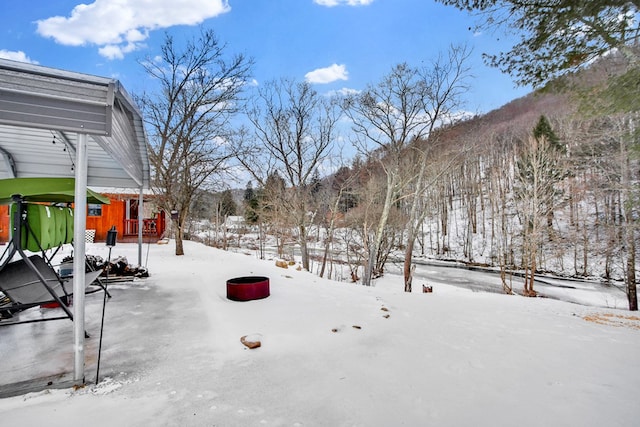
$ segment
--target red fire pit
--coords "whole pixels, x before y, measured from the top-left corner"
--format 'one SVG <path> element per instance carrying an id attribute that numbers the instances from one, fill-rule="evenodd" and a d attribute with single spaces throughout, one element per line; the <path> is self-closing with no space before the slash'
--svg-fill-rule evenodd
<path id="1" fill-rule="evenodd" d="M 236 301 L 246 301 L 265 298 L 270 295 L 269 284 L 269 278 L 261 276 L 248 276 L 235 278 L 227 280 L 227 298 Z"/>

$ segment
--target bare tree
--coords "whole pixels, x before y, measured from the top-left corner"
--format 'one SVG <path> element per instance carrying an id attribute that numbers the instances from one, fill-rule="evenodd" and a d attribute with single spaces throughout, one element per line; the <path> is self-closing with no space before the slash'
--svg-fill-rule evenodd
<path id="1" fill-rule="evenodd" d="M 380 150 L 379 161 L 386 177 L 386 189 L 383 205 L 377 225 L 363 236 L 367 257 L 362 277 L 362 285 L 370 286 L 374 271 L 376 257 L 382 241 L 391 210 L 399 194 L 401 185 L 400 179 L 402 154 L 412 140 L 421 136 L 429 125 L 423 121 L 422 96 L 424 89 L 419 79 L 418 70 L 404 63 L 395 66 L 376 86 L 370 86 L 360 94 L 350 96 L 346 99 L 344 111 L 353 123 L 353 129 L 360 138 L 358 142 L 364 151 L 368 151 L 369 142 L 373 143 L 375 149 Z"/>
<path id="2" fill-rule="evenodd" d="M 637 310 L 636 271 L 638 200 L 637 192 L 638 160 L 632 149 L 637 145 L 636 114 L 630 113 L 592 117 L 579 122 L 575 120 L 573 124 L 577 129 L 567 132 L 574 141 L 570 149 L 573 165 L 573 174 L 570 180 L 571 190 L 571 225 L 575 228 L 574 235 L 582 241 L 573 243 L 577 247 L 582 246 L 582 270 L 578 271 L 579 262 L 574 260 L 574 268 L 578 274 L 586 275 L 589 264 L 588 257 L 603 257 L 604 277 L 607 281 L 617 278 L 624 279 L 630 310 Z"/>
<path id="3" fill-rule="evenodd" d="M 620 146 L 621 168 L 621 186 L 623 209 L 623 227 L 627 252 L 627 256 L 625 268 L 625 279 L 626 289 L 630 311 L 638 311 L 636 275 L 636 256 L 637 200 L 637 189 L 634 189 L 632 184 L 633 176 L 629 151 L 629 139 L 632 143 L 636 137 L 635 123 L 638 118 L 636 113 L 633 117 L 628 117 L 623 122 L 622 140 Z"/>
<path id="4" fill-rule="evenodd" d="M 561 153 L 551 142 L 546 135 L 530 136 L 524 143 L 517 165 L 517 173 L 516 177 L 518 184 L 515 189 L 515 195 L 522 215 L 523 227 L 523 262 L 525 270 L 524 295 L 529 296 L 535 296 L 534 283 L 537 267 L 538 251 L 542 244 L 543 232 L 546 228 L 547 219 L 557 203 L 557 184 L 561 181 L 563 174 L 559 166 Z"/>
<path id="5" fill-rule="evenodd" d="M 434 128 L 447 120 L 463 88 L 462 81 L 467 73 L 465 62 L 469 54 L 465 47 L 451 47 L 447 58 L 440 57 L 429 67 L 414 67 L 405 63 L 397 65 L 375 86 L 370 86 L 362 93 L 348 97 L 344 105 L 345 114 L 352 120 L 354 132 L 359 136 L 357 144 L 365 150 L 370 152 L 370 144 L 380 152 L 378 159 L 386 177 L 386 191 L 380 216 L 376 227 L 365 238 L 368 257 L 362 279 L 363 285 L 369 286 L 373 275 L 375 260 L 382 241 L 392 208 L 399 198 L 403 197 L 409 183 L 417 180 L 415 195 L 410 215 L 410 235 L 408 241 L 412 248 L 420 225 L 418 212 L 419 200 L 424 190 L 424 179 L 426 165 L 418 170 L 416 175 L 403 180 L 401 163 L 406 152 L 415 141 L 429 137 Z M 413 154 L 417 162 L 426 160 L 423 153 Z M 410 271 L 410 263 L 404 267 Z"/>
<path id="6" fill-rule="evenodd" d="M 513 239 L 516 234 L 514 220 L 514 209 L 510 200 L 514 199 L 508 196 L 513 190 L 514 166 L 512 162 L 514 148 L 512 140 L 513 136 L 499 136 L 492 134 L 489 137 L 489 144 L 494 148 L 490 151 L 487 161 L 488 165 L 488 185 L 489 201 L 491 208 L 491 257 L 492 263 L 499 265 L 501 280 L 504 292 L 508 294 L 513 294 L 511 275 L 507 276 L 507 268 L 514 267 L 514 244 Z"/>
<path id="7" fill-rule="evenodd" d="M 321 217 L 318 223 L 323 225 L 325 230 L 324 243 L 324 250 L 318 275 L 323 278 L 324 276 L 328 261 L 332 262 L 333 259 L 335 230 L 340 223 L 344 223 L 344 214 L 348 208 L 349 198 L 352 197 L 353 186 L 357 176 L 346 166 L 341 166 L 334 175 L 330 177 L 328 185 L 322 187 L 319 193 L 320 202 L 322 206 L 320 210 Z"/>
<path id="8" fill-rule="evenodd" d="M 257 93 L 246 112 L 253 129 L 244 132 L 238 142 L 238 146 L 244 153 L 237 158 L 259 183 L 263 184 L 267 176 L 276 171 L 284 179 L 288 188 L 280 202 L 297 229 L 303 268 L 309 270 L 308 229 L 311 219 L 309 213 L 310 184 L 314 173 L 330 153 L 334 139 L 335 127 L 338 117 L 337 110 L 330 100 L 322 97 L 306 82 L 299 83 L 289 79 L 282 79 L 278 81 L 272 81 L 257 89 Z"/>
<path id="9" fill-rule="evenodd" d="M 354 193 L 358 203 L 346 213 L 345 226 L 349 229 L 353 244 L 349 249 L 356 263 L 351 262 L 352 274 L 352 280 L 355 282 L 359 281 L 362 274 L 358 273 L 361 268 L 363 273 L 369 262 L 369 248 L 363 244 L 375 231 L 384 206 L 386 177 L 374 161 L 370 161 L 358 167 L 355 178 L 357 182 Z M 372 278 L 378 278 L 384 274 L 384 265 L 391 251 L 398 242 L 403 228 L 406 221 L 398 203 L 394 203 L 390 210 L 385 228 L 376 251 L 372 254 L 371 265 L 373 265 Z"/>
<path id="10" fill-rule="evenodd" d="M 428 119 L 428 125 L 426 129 L 427 141 L 422 144 L 415 144 L 411 149 L 416 152 L 412 158 L 419 166 L 414 180 L 413 193 L 409 195 L 411 203 L 406 233 L 403 273 L 405 292 L 412 292 L 412 263 L 415 241 L 428 211 L 422 207 L 424 194 L 427 188 L 433 184 L 438 177 L 445 173 L 456 159 L 461 157 L 468 149 L 464 146 L 451 147 L 456 155 L 452 156 L 444 151 L 441 146 L 438 151 L 432 150 L 438 141 L 438 133 L 434 131 L 436 127 L 455 120 L 455 116 L 461 105 L 461 95 L 467 91 L 466 80 L 469 76 L 469 69 L 466 63 L 470 53 L 466 47 L 451 47 L 446 57 L 440 56 L 433 62 L 429 68 L 423 68 L 420 73 L 422 81 L 428 88 L 423 98 L 423 107 L 424 113 Z M 429 153 L 436 152 L 440 159 L 434 160 Z M 434 164 L 442 166 L 438 171 Z M 427 176 L 428 172 L 432 172 L 431 177 Z"/>
<path id="11" fill-rule="evenodd" d="M 617 146 L 618 154 L 612 152 L 615 164 L 612 183 L 617 195 L 617 205 L 618 229 L 616 233 L 619 237 L 622 248 L 621 253 L 623 260 L 623 274 L 630 312 L 638 310 L 636 275 L 636 255 L 637 247 L 636 243 L 638 210 L 638 188 L 633 183 L 638 183 L 638 163 L 636 159 L 632 159 L 631 147 L 637 137 L 636 124 L 638 113 L 634 114 L 625 114 L 611 117 L 612 127 L 609 136 Z"/>
<path id="12" fill-rule="evenodd" d="M 183 255 L 183 227 L 188 217 L 190 204 L 196 190 L 206 185 L 212 176 L 224 172 L 232 155 L 226 144 L 229 134 L 229 119 L 237 111 L 241 93 L 250 74 L 253 61 L 240 54 L 226 59 L 225 45 L 220 43 L 212 30 L 206 30 L 196 39 L 189 40 L 182 48 L 167 34 L 159 58 L 148 58 L 140 63 L 146 71 L 158 84 L 157 93 L 143 94 L 140 99 L 149 133 L 150 145 L 149 155 L 153 170 L 153 186 L 159 193 L 159 204 L 165 211 L 175 213 L 171 217 L 175 227 L 176 255 Z"/>

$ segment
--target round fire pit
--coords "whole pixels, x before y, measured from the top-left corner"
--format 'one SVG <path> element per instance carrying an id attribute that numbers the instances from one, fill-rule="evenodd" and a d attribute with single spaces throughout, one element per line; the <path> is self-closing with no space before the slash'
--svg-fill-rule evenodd
<path id="1" fill-rule="evenodd" d="M 247 276 L 230 279 L 227 282 L 227 298 L 236 301 L 246 301 L 265 298 L 270 295 L 269 284 L 269 278 L 261 276 Z"/>

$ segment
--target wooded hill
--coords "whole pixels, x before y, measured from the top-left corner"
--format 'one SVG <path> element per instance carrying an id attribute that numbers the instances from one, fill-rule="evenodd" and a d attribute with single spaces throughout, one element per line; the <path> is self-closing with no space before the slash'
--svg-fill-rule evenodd
<path id="1" fill-rule="evenodd" d="M 638 161 L 635 129 L 638 113 L 604 113 L 606 105 L 599 111 L 595 107 L 603 101 L 599 91 L 609 78 L 625 71 L 625 63 L 613 54 L 579 74 L 546 89 L 515 100 L 496 110 L 449 126 L 414 144 L 427 153 L 429 182 L 422 197 L 424 223 L 418 236 L 415 254 L 517 270 L 533 268 L 535 272 L 548 272 L 566 276 L 595 277 L 607 280 L 635 280 L 638 212 Z M 385 181 L 378 152 L 366 160 L 356 160 L 348 170 L 342 169 L 328 185 L 350 201 L 341 204 L 344 217 L 343 225 L 358 231 L 364 223 L 373 221 L 380 204 Z M 392 249 L 402 249 L 409 206 L 403 202 L 416 189 L 410 177 L 415 173 L 417 157 L 409 148 L 403 161 L 407 178 L 396 194 L 395 209 L 378 257 L 382 264 Z M 318 218 L 334 218 L 326 213 Z"/>

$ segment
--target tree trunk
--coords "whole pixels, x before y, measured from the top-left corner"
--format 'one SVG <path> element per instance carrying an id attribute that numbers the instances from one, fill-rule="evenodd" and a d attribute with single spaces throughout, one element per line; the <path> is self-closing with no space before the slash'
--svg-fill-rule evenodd
<path id="1" fill-rule="evenodd" d="M 328 257 L 328 253 L 330 249 L 330 241 L 328 237 L 325 242 L 325 247 L 324 251 L 320 270 L 319 275 L 320 278 L 324 277 L 324 274 L 327 262 Z"/>
<path id="2" fill-rule="evenodd" d="M 387 173 L 387 186 L 385 198 L 385 202 L 383 207 L 378 225 L 372 240 L 369 244 L 369 248 L 368 258 L 363 273 L 362 284 L 366 286 L 371 286 L 371 283 L 374 267 L 376 263 L 377 254 L 382 242 L 384 230 L 387 224 L 393 203 L 393 198 L 397 180 L 396 176 L 397 176 L 398 167 L 396 166 L 395 170 Z"/>
<path id="3" fill-rule="evenodd" d="M 363 286 L 371 286 L 371 282 L 373 273 L 374 265 L 376 261 L 376 255 L 378 249 L 374 248 L 375 244 L 376 243 L 372 243 L 368 249 L 368 256 L 364 266 L 363 273 L 362 282 Z"/>
<path id="4" fill-rule="evenodd" d="M 175 236 L 175 255 L 180 256 L 184 255 L 183 238 L 183 224 L 181 223 L 177 223 L 176 225 Z"/>
<path id="5" fill-rule="evenodd" d="M 185 225 L 189 216 L 189 211 L 188 207 L 180 207 L 177 219 L 175 238 L 176 242 L 176 250 L 175 254 L 178 256 L 184 255 L 184 245 L 183 247 L 184 231 Z"/>
<path id="6" fill-rule="evenodd" d="M 331 249 L 333 241 L 334 230 L 335 226 L 335 217 L 339 210 L 339 204 L 344 190 L 340 189 L 333 208 L 330 212 L 331 217 L 327 231 L 327 234 L 325 242 L 325 248 L 323 256 L 322 264 L 319 277 L 323 277 L 326 266 L 328 255 Z"/>
<path id="7" fill-rule="evenodd" d="M 633 230 L 629 226 L 628 235 L 628 253 L 626 269 L 627 293 L 628 293 L 629 309 L 631 311 L 638 311 L 637 291 L 635 269 L 635 250 L 636 250 Z"/>
<path id="8" fill-rule="evenodd" d="M 511 282 L 511 279 L 508 284 L 506 278 L 506 268 L 504 264 L 505 263 L 501 263 L 500 268 L 500 276 L 503 287 L 504 292 L 509 295 L 512 295 L 513 293 Z"/>
<path id="9" fill-rule="evenodd" d="M 412 257 L 415 239 L 412 232 L 411 227 L 408 231 L 409 236 L 408 237 L 406 247 L 405 249 L 404 266 L 403 270 L 404 274 L 404 292 L 412 292 L 412 282 L 414 267 L 412 264 Z"/>
<path id="10" fill-rule="evenodd" d="M 421 156 L 417 158 L 420 163 L 420 167 L 415 186 L 415 191 L 412 202 L 407 229 L 407 238 L 405 247 L 404 270 L 404 283 L 405 292 L 412 292 L 412 284 L 413 272 L 416 268 L 412 264 L 412 259 L 416 236 L 423 225 L 424 221 L 424 212 L 420 212 L 421 199 L 425 190 L 423 183 L 425 177 L 427 166 L 427 160 Z"/>
<path id="11" fill-rule="evenodd" d="M 300 244 L 302 263 L 302 268 L 307 271 L 309 271 L 309 257 L 307 237 L 306 227 L 304 225 L 299 227 L 300 239 Z"/>
<path id="12" fill-rule="evenodd" d="M 442 196 L 441 215 L 441 227 L 442 241 L 441 254 L 445 254 L 448 250 L 448 246 L 446 241 L 448 234 L 448 211 L 446 199 L 446 196 L 443 192 Z"/>
<path id="13" fill-rule="evenodd" d="M 226 224 L 226 219 L 225 222 L 223 226 L 222 225 L 223 235 L 223 250 L 228 250 L 228 230 Z"/>
<path id="14" fill-rule="evenodd" d="M 531 256 L 531 267 L 530 271 L 529 288 L 529 295 L 526 295 L 532 297 L 536 296 L 536 291 L 534 290 L 534 286 L 536 270 L 537 267 L 536 262 L 536 255 L 535 251 L 532 251 Z"/>
<path id="15" fill-rule="evenodd" d="M 583 227 L 583 259 L 583 277 L 587 277 L 589 273 L 588 266 L 588 256 L 590 249 L 589 241 L 589 237 L 587 233 L 587 225 L 585 220 L 585 223 Z"/>
<path id="16" fill-rule="evenodd" d="M 625 234 L 627 250 L 627 256 L 625 277 L 629 307 L 629 311 L 638 311 L 637 293 L 636 282 L 635 267 L 636 251 L 634 227 L 633 202 L 630 195 L 631 181 L 631 171 L 629 155 L 626 144 L 622 141 L 620 142 L 621 158 L 621 177 L 622 191 L 620 204 L 623 215 L 623 230 Z M 632 120 L 629 123 L 630 134 L 634 135 L 634 124 Z"/>
<path id="17" fill-rule="evenodd" d="M 264 227 L 262 222 L 261 221 L 258 227 L 259 229 L 259 247 L 260 259 L 263 260 L 265 259 L 264 253 L 265 251 L 265 236 Z"/>
<path id="18" fill-rule="evenodd" d="M 528 232 L 527 236 L 525 239 L 524 247 L 525 277 L 525 282 L 523 295 L 532 297 L 537 295 L 534 289 L 535 274 L 537 266 L 536 248 L 537 234 L 535 229 Z"/>

